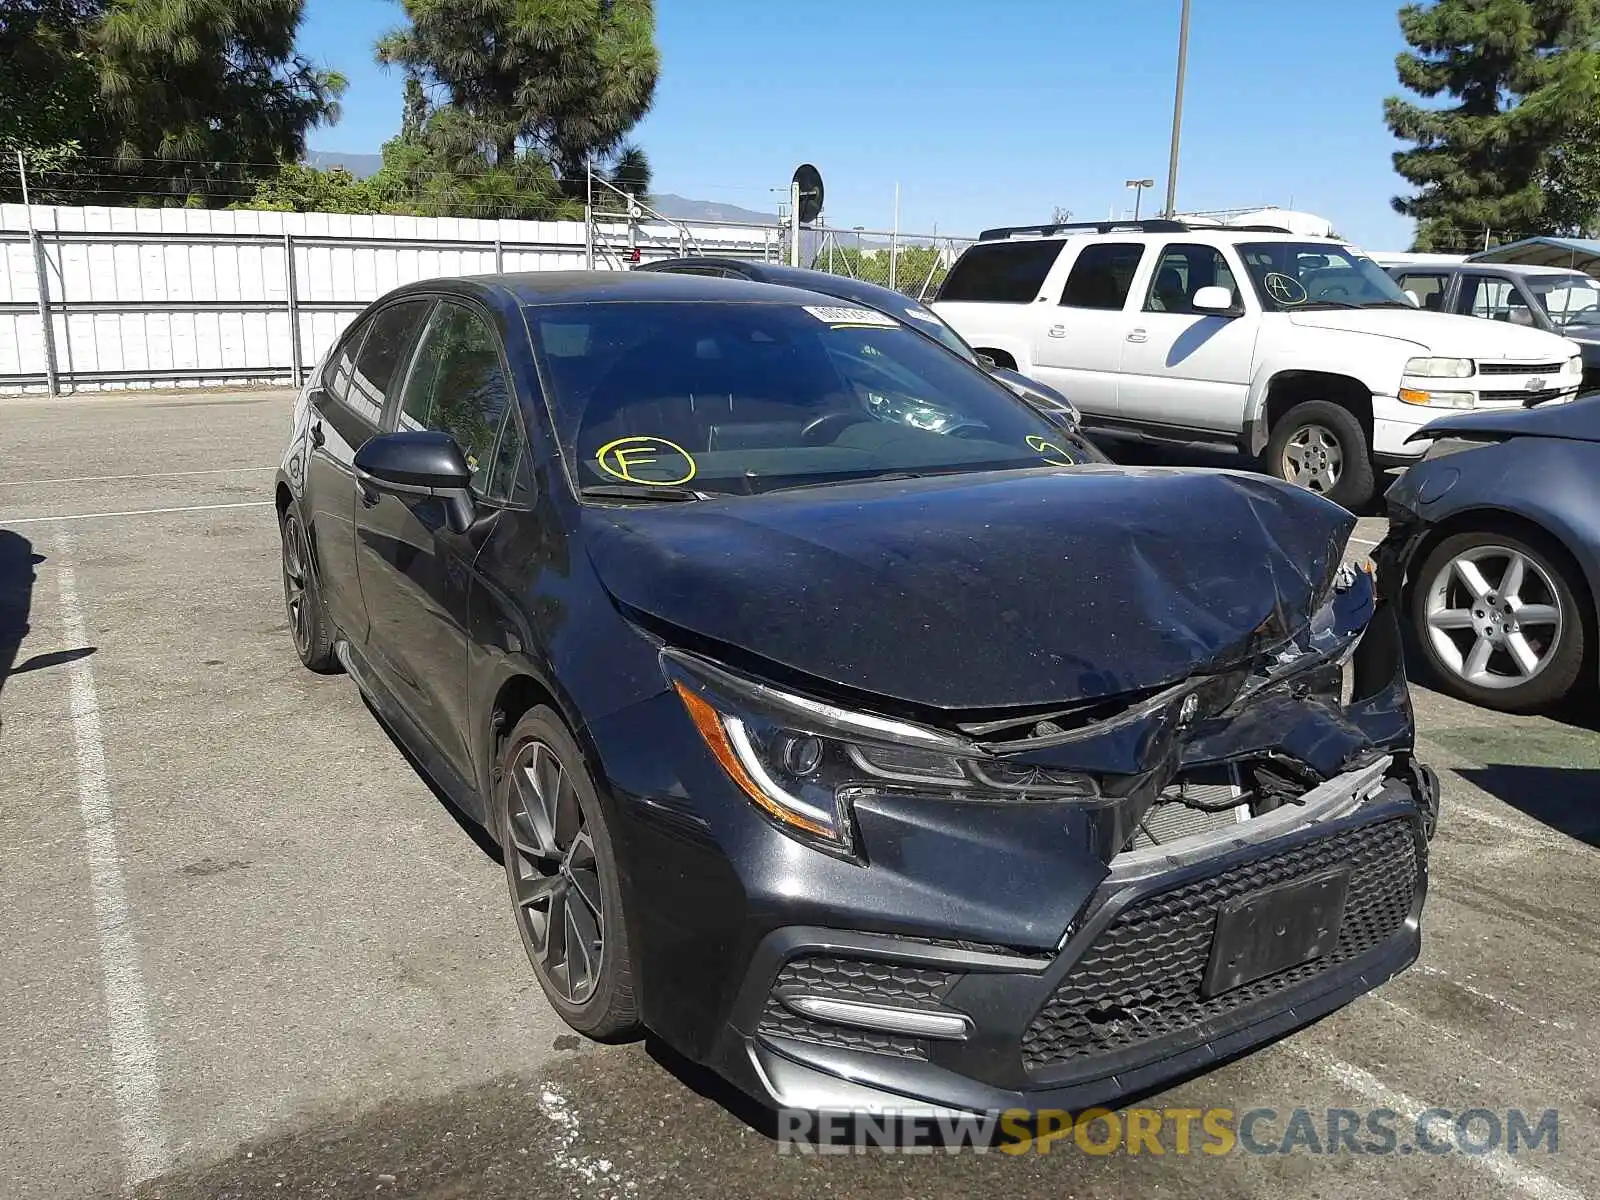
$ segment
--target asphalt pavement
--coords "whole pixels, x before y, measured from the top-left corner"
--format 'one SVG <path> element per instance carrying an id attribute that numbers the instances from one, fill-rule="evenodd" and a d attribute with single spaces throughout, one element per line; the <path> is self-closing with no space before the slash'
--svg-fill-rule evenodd
<path id="1" fill-rule="evenodd" d="M 1573 1198 L 1600 1194 L 1600 932 L 1591 916 L 1600 856 L 1600 721 L 1587 716 L 1506 718 L 1417 689 L 1422 752 L 1442 772 L 1444 799 L 1420 964 L 1371 995 L 1280 1043 L 1144 1101 L 1141 1108 L 1267 1113 L 1225 1153 L 1123 1144 L 1101 1155 L 1073 1143 L 931 1153 L 795 1154 L 727 1090 L 652 1042 L 600 1047 L 572 1035 L 546 1005 L 517 943 L 498 863 L 409 765 L 343 676 L 312 677 L 295 660 L 282 605 L 270 481 L 289 429 L 290 395 L 280 392 L 0 400 L 0 910 L 0 1198 L 90 1197 L 716 1197 L 1128 1196 Z M 1394 1149 L 1358 1152 L 1328 1136 L 1331 1112 L 1394 1113 Z M 1512 1114 L 1532 1127 L 1553 1111 L 1558 1136 L 1510 1152 Z M 1414 1138 L 1415 1117 L 1446 1109 L 1427 1145 Z M 1357 554 L 1382 536 L 1381 518 L 1361 520 Z"/>

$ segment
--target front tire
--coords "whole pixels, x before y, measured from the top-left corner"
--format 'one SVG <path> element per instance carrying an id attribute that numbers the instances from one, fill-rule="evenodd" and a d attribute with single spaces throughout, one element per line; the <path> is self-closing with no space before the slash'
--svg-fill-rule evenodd
<path id="1" fill-rule="evenodd" d="M 572 1028 L 597 1040 L 615 1040 L 632 1034 L 639 1024 L 632 983 L 632 966 L 615 852 L 605 815 L 579 747 L 553 710 L 538 706 L 521 719 L 504 743 L 496 792 L 496 818 L 514 916 L 528 957 L 549 1003 Z"/>
<path id="2" fill-rule="evenodd" d="M 286 609 L 291 633 L 298 656 L 307 669 L 322 674 L 336 673 L 340 668 L 334 649 L 333 626 L 327 615 L 311 560 L 309 541 L 295 508 L 291 505 L 280 514 L 280 530 L 282 546 L 282 574 Z"/>
<path id="3" fill-rule="evenodd" d="M 1315 400 L 1298 404 L 1281 416 L 1272 428 L 1265 454 L 1266 469 L 1276 477 L 1309 488 L 1348 509 L 1357 509 L 1370 501 L 1376 490 L 1375 472 L 1368 440 L 1359 420 L 1350 410 L 1330 401 Z"/>
<path id="4" fill-rule="evenodd" d="M 1529 712 L 1547 707 L 1567 695 L 1581 674 L 1586 652 L 1585 618 L 1564 556 L 1538 536 L 1474 531 L 1451 535 L 1438 544 L 1413 576 L 1412 617 L 1417 641 L 1435 677 L 1449 694 L 1484 707 L 1507 712 Z"/>

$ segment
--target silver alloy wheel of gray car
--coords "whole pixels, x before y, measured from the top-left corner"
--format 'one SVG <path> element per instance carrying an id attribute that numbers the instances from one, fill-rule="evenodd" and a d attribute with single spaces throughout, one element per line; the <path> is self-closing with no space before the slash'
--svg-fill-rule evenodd
<path id="1" fill-rule="evenodd" d="M 548 744 L 535 740 L 524 746 L 510 775 L 507 817 L 511 843 L 503 851 L 515 859 L 511 873 L 515 912 L 535 965 L 559 995 L 576 1005 L 592 997 L 600 974 L 605 939 L 605 912 L 593 840 L 572 777 Z"/>
<path id="2" fill-rule="evenodd" d="M 1296 430 L 1283 449 L 1280 477 L 1324 495 L 1330 493 L 1338 482 L 1344 464 L 1344 449 L 1336 434 L 1323 425 L 1310 423 Z"/>
<path id="3" fill-rule="evenodd" d="M 1502 689 L 1523 685 L 1549 667 L 1562 643 L 1564 617 L 1558 588 L 1542 565 L 1521 551 L 1505 546 L 1490 544 L 1467 548 L 1444 564 L 1429 582 L 1424 609 L 1428 637 L 1436 659 L 1460 678 L 1481 688 Z"/>

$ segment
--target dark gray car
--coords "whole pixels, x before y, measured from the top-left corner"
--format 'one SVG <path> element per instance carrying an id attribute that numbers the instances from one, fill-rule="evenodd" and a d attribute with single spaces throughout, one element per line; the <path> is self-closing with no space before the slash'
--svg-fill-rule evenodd
<path id="1" fill-rule="evenodd" d="M 1584 391 L 1600 389 L 1600 281 L 1580 270 L 1536 265 L 1464 262 L 1391 265 L 1386 268 L 1402 289 L 1413 294 L 1422 308 L 1526 325 L 1571 338 L 1580 344 L 1584 362 Z"/>
<path id="2" fill-rule="evenodd" d="M 1404 605 L 1424 657 L 1446 691 L 1485 707 L 1514 712 L 1545 707 L 1594 677 L 1597 618 L 1596 596 L 1600 594 L 1600 398 L 1597 394 L 1562 405 L 1463 414 L 1436 421 L 1416 433 L 1412 440 L 1434 439 L 1428 453 L 1386 493 L 1392 529 L 1379 551 L 1380 585 L 1391 594 L 1403 587 Z"/>

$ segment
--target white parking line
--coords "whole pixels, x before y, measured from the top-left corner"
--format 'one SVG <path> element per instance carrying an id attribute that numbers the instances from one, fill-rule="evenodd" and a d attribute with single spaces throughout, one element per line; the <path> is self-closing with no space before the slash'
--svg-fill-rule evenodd
<path id="1" fill-rule="evenodd" d="M 1466 1152 L 1461 1145 L 1455 1126 L 1441 1121 L 1431 1126 L 1429 1132 L 1434 1139 L 1451 1147 L 1450 1154 L 1441 1156 L 1493 1175 L 1500 1183 L 1536 1200 L 1588 1200 L 1584 1192 L 1560 1183 L 1533 1169 L 1522 1165 L 1498 1148 L 1482 1153 Z M 1282 1048 L 1316 1068 L 1372 1105 L 1389 1109 L 1413 1121 L 1434 1107 L 1390 1087 L 1370 1072 L 1330 1055 L 1285 1043 Z"/>
<path id="2" fill-rule="evenodd" d="M 259 501 L 227 503 L 79 514 L 14 518 L 0 517 L 0 528 L 18 525 L 110 518 L 114 518 L 248 508 L 271 507 L 274 501 Z"/>
<path id="3" fill-rule="evenodd" d="M 1438 979 L 1468 994 L 1507 1011 L 1528 1022 L 1570 1033 L 1576 1031 L 1576 1027 L 1570 1023 L 1542 1018 L 1534 1015 L 1517 1005 L 1467 983 L 1456 979 L 1441 969 L 1417 963 L 1412 969 L 1416 974 Z"/>
<path id="4" fill-rule="evenodd" d="M 113 1073 L 113 1091 L 128 1180 L 133 1183 L 162 1173 L 170 1161 L 162 1118 L 158 1070 L 138 949 L 130 925 L 130 911 L 110 790 L 108 784 L 96 686 L 89 660 L 81 657 L 67 665 L 71 719 L 76 752 L 78 792 L 102 968 Z M 90 644 L 75 585 L 70 540 L 63 536 L 58 544 L 57 573 L 63 637 L 70 647 Z"/>
<path id="5" fill-rule="evenodd" d="M 9 486 L 40 485 L 158 479 L 270 471 L 275 470 L 274 465 L 245 467 L 132 474 L 47 478 L 15 480 L 0 480 L 0 487 Z"/>

